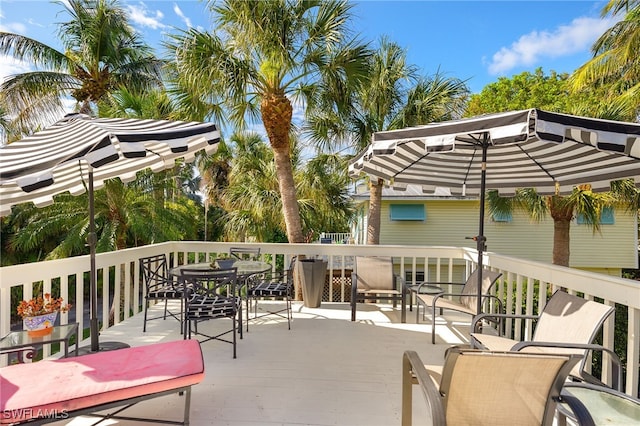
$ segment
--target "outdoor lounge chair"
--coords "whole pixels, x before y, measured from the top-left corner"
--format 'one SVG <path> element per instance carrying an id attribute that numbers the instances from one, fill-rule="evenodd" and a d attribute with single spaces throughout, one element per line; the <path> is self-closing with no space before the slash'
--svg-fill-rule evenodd
<path id="1" fill-rule="evenodd" d="M 401 322 L 406 323 L 406 303 L 404 282 L 400 276 L 394 273 L 393 266 L 393 262 L 391 257 L 365 257 L 357 256 L 355 259 L 355 269 L 351 276 L 352 280 L 351 311 L 351 320 L 356 321 L 356 306 L 358 302 L 363 302 L 366 300 L 392 300 L 395 308 L 399 300 L 401 303 Z"/>
<path id="2" fill-rule="evenodd" d="M 402 426 L 412 425 L 412 393 L 414 383 L 419 385 L 429 408 L 433 425 L 447 425 L 501 426 L 552 425 L 563 384 L 572 367 L 578 362 L 580 357 L 575 355 L 532 354 L 509 352 L 492 352 L 453 348 L 448 351 L 440 382 L 436 384 L 415 351 L 405 351 L 403 356 L 402 379 Z"/>
<path id="3" fill-rule="evenodd" d="M 622 371 L 619 358 L 614 352 L 600 345 L 592 344 L 593 340 L 608 316 L 613 312 L 614 308 L 601 303 L 584 299 L 559 290 L 552 295 L 539 316 L 508 314 L 483 314 L 474 318 L 471 330 L 480 329 L 481 325 L 485 319 L 490 319 L 494 323 L 507 318 L 535 320 L 535 328 L 531 341 L 519 341 L 504 337 L 503 327 L 498 327 L 498 335 L 493 331 L 487 334 L 475 332 L 471 334 L 472 346 L 489 350 L 508 351 L 521 351 L 541 353 L 571 353 L 580 354 L 582 361 L 571 373 L 572 377 L 589 382 L 601 384 L 603 382 L 588 374 L 584 369 L 589 351 L 601 351 L 608 354 L 612 363 L 612 387 L 621 391 L 622 381 Z"/>
<path id="4" fill-rule="evenodd" d="M 83 356 L 12 365 L 0 368 L 0 424 L 43 424 L 68 419 L 75 416 L 86 415 L 104 420 L 111 419 L 137 420 L 146 423 L 189 424 L 191 386 L 201 382 L 204 377 L 204 361 L 199 343 L 194 340 L 179 340 L 109 351 L 97 352 Z M 182 422 L 152 418 L 144 419 L 119 415 L 124 410 L 144 400 L 178 393 L 183 394 L 180 398 L 185 402 Z M 104 414 L 95 414 L 113 408 L 118 408 L 115 412 Z"/>
<path id="5" fill-rule="evenodd" d="M 452 310 L 468 314 L 472 316 L 477 315 L 477 297 L 478 271 L 476 270 L 470 275 L 465 283 L 435 282 L 426 282 L 422 283 L 415 289 L 417 306 L 416 311 L 416 323 L 419 322 L 420 305 L 427 307 L 431 307 L 432 343 L 435 344 L 436 309 L 440 309 L 440 312 L 445 309 Z M 498 311 L 502 311 L 502 304 L 500 299 L 488 293 L 491 289 L 497 280 L 502 274 L 499 272 L 483 269 L 482 292 L 483 303 L 492 299 L 498 307 Z M 447 285 L 453 285 L 462 286 L 460 293 L 447 293 L 440 289 Z M 437 291 L 427 294 L 422 293 L 425 288 Z M 455 300 L 445 298 L 454 296 Z"/>

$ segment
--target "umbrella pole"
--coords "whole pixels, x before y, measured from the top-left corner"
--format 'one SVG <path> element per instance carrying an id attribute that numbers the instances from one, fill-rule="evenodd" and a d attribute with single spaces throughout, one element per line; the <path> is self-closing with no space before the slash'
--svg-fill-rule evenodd
<path id="1" fill-rule="evenodd" d="M 486 249 L 486 238 L 484 235 L 484 223 L 485 201 L 486 172 L 487 154 L 489 139 L 489 134 L 485 132 L 482 142 L 482 156 L 481 171 L 480 194 L 479 230 L 476 238 L 478 255 L 477 266 L 478 270 L 477 295 L 477 313 L 482 314 L 482 290 L 483 278 L 482 274 L 483 264 L 483 253 Z"/>
<path id="2" fill-rule="evenodd" d="M 96 240 L 95 219 L 94 192 L 93 171 L 91 166 L 89 166 L 88 192 L 89 200 L 89 234 L 88 239 L 90 251 L 90 313 L 91 311 L 90 324 L 91 352 L 99 352 L 99 330 L 97 314 L 98 303 L 97 300 L 96 257 Z"/>
<path id="3" fill-rule="evenodd" d="M 128 344 L 120 342 L 99 342 L 98 306 L 97 291 L 96 245 L 97 241 L 95 226 L 94 190 L 93 169 L 89 165 L 88 185 L 89 207 L 89 233 L 88 240 L 90 251 L 90 335 L 91 343 L 89 347 L 80 347 L 77 352 L 80 355 L 85 355 L 102 351 L 108 351 L 130 347 Z"/>

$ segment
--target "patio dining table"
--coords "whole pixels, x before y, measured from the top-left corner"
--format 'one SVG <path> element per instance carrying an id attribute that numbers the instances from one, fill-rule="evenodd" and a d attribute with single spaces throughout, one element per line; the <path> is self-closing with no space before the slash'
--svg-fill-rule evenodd
<path id="1" fill-rule="evenodd" d="M 261 261 L 247 260 L 238 260 L 233 263 L 232 267 L 237 269 L 238 282 L 242 283 L 251 276 L 267 272 L 272 269 L 272 265 L 269 263 Z M 182 269 L 200 269 L 204 271 L 210 270 L 215 271 L 217 268 L 210 262 L 200 262 L 198 263 L 186 264 L 175 267 L 169 269 L 169 274 L 179 278 L 182 274 Z"/>

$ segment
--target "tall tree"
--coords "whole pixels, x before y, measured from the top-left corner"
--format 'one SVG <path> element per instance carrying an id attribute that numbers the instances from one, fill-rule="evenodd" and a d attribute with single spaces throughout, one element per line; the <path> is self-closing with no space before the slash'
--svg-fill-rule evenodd
<path id="1" fill-rule="evenodd" d="M 260 241 L 281 242 L 280 238 L 286 231 L 281 212 L 282 208 L 278 190 L 273 154 L 259 135 L 254 133 L 236 133 L 230 138 L 233 154 L 233 159 L 227 188 L 222 193 L 222 205 L 228 213 L 221 219 L 225 221 L 228 237 L 242 240 L 247 237 L 253 237 Z M 309 242 L 323 230 L 346 229 L 353 212 L 347 192 L 347 161 L 344 157 L 326 154 L 320 155 L 306 162 L 301 161 L 295 140 L 292 152 L 294 179 L 296 183 L 305 241 Z"/>
<path id="2" fill-rule="evenodd" d="M 33 39 L 17 34 L 0 32 L 0 53 L 28 62 L 35 70 L 9 77 L 0 85 L 1 103 L 9 116 L 15 117 L 15 125 L 25 133 L 49 124 L 64 114 L 63 99 L 69 95 L 76 100 L 79 111 L 90 114 L 92 106 L 118 87 L 125 86 L 132 90 L 160 84 L 160 71 L 162 63 L 152 55 L 149 47 L 142 42 L 138 34 L 130 25 L 127 16 L 116 0 L 71 0 L 58 2 L 69 16 L 69 20 L 60 24 L 59 35 L 65 51 L 60 51 Z"/>
<path id="3" fill-rule="evenodd" d="M 592 48 L 593 58 L 576 70 L 571 78 L 572 88 L 576 91 L 581 91 L 588 87 L 605 87 L 609 95 L 605 103 L 613 104 L 628 121 L 637 121 L 640 115 L 640 62 L 638 58 L 640 54 L 640 0 L 610 0 L 602 10 L 602 16 L 624 16 L 596 40 Z"/>
<path id="4" fill-rule="evenodd" d="M 601 102 L 605 94 L 599 90 L 592 90 L 581 93 L 571 93 L 567 84 L 568 76 L 552 73 L 546 77 L 540 68 L 533 74 L 526 72 L 508 78 L 501 78 L 496 82 L 489 84 L 478 94 L 472 95 L 466 115 L 475 115 L 508 111 L 514 109 L 539 108 L 563 113 L 574 114 L 585 112 L 592 116 L 612 119 L 619 118 L 615 108 L 608 108 L 606 102 Z M 580 213 L 597 233 L 600 229 L 600 219 L 603 209 L 608 206 L 631 206 L 634 187 L 629 187 L 628 182 L 623 181 L 612 185 L 618 190 L 607 193 L 593 193 L 588 185 L 576 187 L 569 196 L 540 196 L 534 189 L 524 188 L 516 192 L 515 197 L 500 197 L 496 191 L 489 191 L 487 198 L 487 208 L 491 213 L 504 214 L 516 209 L 526 211 L 535 222 L 548 215 L 554 220 L 553 251 L 552 260 L 554 264 L 569 266 L 570 254 L 570 222 Z"/>
<path id="5" fill-rule="evenodd" d="M 177 88 L 183 91 L 183 98 L 196 114 L 209 107 L 208 114 L 219 114 L 222 101 L 233 123 L 242 129 L 246 119 L 260 117 L 265 127 L 273 153 L 288 240 L 291 244 L 303 242 L 304 238 L 291 159 L 291 133 L 293 129 L 293 100 L 299 99 L 303 108 L 313 108 L 313 97 L 325 87 L 347 87 L 349 79 L 362 77 L 364 69 L 361 65 L 368 52 L 366 48 L 348 34 L 352 5 L 345 1 L 264 0 L 258 1 L 227 0 L 220 2 L 210 1 L 216 33 L 206 33 L 194 29 L 175 35 L 167 47 L 176 54 Z"/>
<path id="6" fill-rule="evenodd" d="M 352 108 L 341 111 L 337 108 L 325 107 L 319 110 L 309 121 L 310 132 L 314 141 L 319 144 L 327 143 L 332 140 L 341 141 L 347 140 L 357 150 L 363 149 L 370 141 L 374 132 L 390 130 L 458 117 L 462 114 L 464 101 L 468 91 L 465 83 L 459 79 L 446 77 L 440 71 L 431 76 L 420 76 L 417 67 L 407 63 L 406 51 L 397 44 L 383 37 L 377 49 L 369 59 L 368 66 L 368 77 L 360 86 L 354 96 Z M 370 181 L 370 196 L 367 237 L 367 244 L 379 244 L 380 218 L 383 180 Z"/>

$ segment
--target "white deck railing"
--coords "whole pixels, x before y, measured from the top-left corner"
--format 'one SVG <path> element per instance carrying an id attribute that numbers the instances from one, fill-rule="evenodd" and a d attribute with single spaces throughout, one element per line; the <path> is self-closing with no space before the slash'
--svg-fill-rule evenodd
<path id="1" fill-rule="evenodd" d="M 613 306 L 617 304 L 627 306 L 626 393 L 637 395 L 639 386 L 640 352 L 640 282 L 494 254 L 485 253 L 485 266 L 504 273 L 495 289 L 496 294 L 504 295 L 506 309 L 511 312 L 538 314 L 543 307 L 534 302 L 539 298 L 558 287 L 565 287 L 570 293 Z M 261 248 L 261 255 L 274 265 L 286 265 L 292 255 L 305 255 L 309 257 L 323 257 L 329 260 L 329 277 L 348 278 L 354 256 L 392 256 L 401 276 L 413 281 L 424 279 L 435 281 L 459 281 L 461 274 L 470 273 L 475 266 L 476 250 L 457 247 L 409 246 L 372 246 L 341 244 L 267 244 L 252 243 L 243 245 Z M 124 301 L 124 310 L 116 303 L 114 318 L 116 323 L 140 312 L 142 287 L 138 258 L 163 253 L 167 254 L 172 265 L 208 260 L 220 253 L 228 253 L 229 248 L 244 243 L 198 242 L 169 242 L 97 255 L 98 282 L 112 285 L 101 285 L 99 318 L 109 318 L 110 297 Z M 18 300 L 11 301 L 11 289 L 21 286 L 24 299 L 30 299 L 39 285 L 45 293 L 59 288 L 59 295 L 73 304 L 72 310 L 81 330 L 90 327 L 83 316 L 88 283 L 89 256 L 82 256 L 65 259 L 10 266 L 0 268 L 0 336 L 6 335 L 11 330 L 11 313 L 15 311 Z M 349 279 L 341 279 L 339 291 L 329 292 L 329 299 L 336 302 L 349 300 Z M 605 322 L 603 333 L 603 345 L 614 350 L 614 316 Z M 514 339 L 531 338 L 531 327 L 525 327 L 523 336 L 518 326 Z M 70 313 L 61 314 L 61 323 L 68 323 Z M 605 378 L 610 374 L 606 363 L 602 366 Z M 49 355 L 50 348 L 45 347 L 45 356 Z"/>

